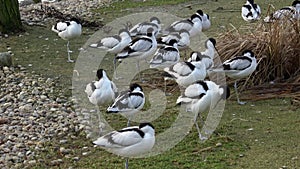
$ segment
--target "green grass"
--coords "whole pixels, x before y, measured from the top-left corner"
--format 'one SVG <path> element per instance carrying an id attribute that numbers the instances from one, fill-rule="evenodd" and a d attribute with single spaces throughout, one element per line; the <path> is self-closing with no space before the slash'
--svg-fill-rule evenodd
<path id="1" fill-rule="evenodd" d="M 227 103 L 221 122 L 212 137 L 204 143 L 200 143 L 195 128 L 182 141 L 169 151 L 154 157 L 138 159 L 130 159 L 130 168 L 201 168 L 274 168 L 285 166 L 289 168 L 296 168 L 300 166 L 299 155 L 300 120 L 299 109 L 295 110 L 289 105 L 289 100 L 279 99 L 251 102 L 243 106 L 237 105 L 234 96 Z M 56 34 L 50 31 L 50 27 L 26 27 L 26 33 L 21 33 L 21 36 L 12 36 L 1 40 L 0 51 L 5 51 L 8 46 L 13 50 L 15 65 L 22 65 L 26 67 L 29 73 L 41 74 L 46 77 L 58 78 L 58 87 L 63 88 L 66 96 L 71 96 L 71 80 L 75 63 L 67 63 L 66 42 L 60 39 Z M 241 0 L 228 1 L 224 0 L 189 1 L 185 3 L 181 0 L 171 1 L 147 1 L 138 1 L 134 2 L 130 1 L 115 2 L 111 5 L 96 11 L 102 14 L 106 23 L 116 18 L 135 12 L 151 11 L 168 12 L 181 17 L 187 17 L 198 9 L 202 9 L 209 14 L 212 19 L 212 28 L 205 34 L 215 37 L 220 33 L 230 29 L 232 25 L 238 28 L 249 25 L 242 20 L 240 14 Z M 124 159 L 109 153 L 99 148 L 94 148 L 90 139 L 86 139 L 84 132 L 74 133 L 75 137 L 54 138 L 51 142 L 46 143 L 44 151 L 38 152 L 36 158 L 39 162 L 33 168 L 124 168 Z M 178 115 L 178 111 L 174 103 L 179 93 L 175 93 L 167 99 L 170 103 L 164 114 L 158 119 L 152 122 L 155 126 L 157 134 L 161 133 L 172 124 Z M 84 28 L 82 37 L 71 41 L 72 59 L 79 55 L 78 49 L 84 44 L 95 31 Z M 113 127 L 117 129 L 124 127 L 126 119 L 120 116 L 113 116 L 105 115 L 107 121 L 111 122 Z M 286 1 L 280 0 L 273 1 L 267 0 L 263 2 L 259 2 L 264 13 L 269 3 L 273 3 L 276 8 L 288 5 Z M 71 152 L 66 157 L 59 153 L 59 147 L 71 148 Z M 59 158 L 63 159 L 63 163 L 58 166 L 52 166 L 50 162 Z M 69 139 L 65 144 L 59 143 L 59 139 Z M 73 157 L 80 157 L 79 161 L 73 159 Z M 147 94 L 152 88 L 146 88 Z M 216 143 L 223 143 L 217 148 Z M 90 152 L 86 155 L 82 155 L 83 152 Z M 112 68 L 108 64 L 104 68 Z M 144 108 L 149 109 L 149 103 Z M 108 72 L 111 76 L 112 69 Z M 104 63 L 112 63 L 110 60 Z"/>
<path id="2" fill-rule="evenodd" d="M 203 143 L 199 142 L 197 133 L 195 127 L 186 138 L 169 151 L 163 153 L 154 157 L 138 159 L 130 159 L 130 168 L 141 168 L 142 166 L 148 168 L 242 168 L 279 168 L 286 165 L 290 168 L 295 168 L 299 165 L 299 161 L 295 158 L 299 156 L 299 135 L 300 111 L 292 111 L 288 101 L 281 99 L 270 100 L 255 102 L 250 102 L 242 107 L 234 101 L 227 101 L 226 108 L 221 123 L 215 132 L 209 140 Z M 44 158 L 45 162 L 61 158 L 65 161 L 59 168 L 66 168 L 71 166 L 75 168 L 120 168 L 124 166 L 124 159 L 115 155 L 109 153 L 99 148 L 93 148 L 91 141 L 79 135 L 77 139 L 71 139 L 68 144 L 61 145 L 55 142 L 49 143 L 50 149 L 48 149 L 37 158 Z M 77 156 L 81 159 L 77 162 L 71 159 L 64 158 L 59 154 L 57 149 L 61 146 L 73 149 L 71 157 Z M 156 134 L 162 133 L 164 128 L 168 128 L 170 121 L 165 121 L 167 117 L 172 116 L 169 109 L 161 120 L 167 123 L 167 125 L 156 120 L 152 123 L 160 128 Z M 38 168 L 46 168 L 49 163 L 42 163 L 34 167 Z M 87 155 L 82 157 L 81 152 L 91 152 Z M 84 146 L 88 146 L 88 150 L 81 151 Z M 218 142 L 223 144 L 219 147 L 215 146 Z M 114 126 L 117 128 L 121 126 Z"/>

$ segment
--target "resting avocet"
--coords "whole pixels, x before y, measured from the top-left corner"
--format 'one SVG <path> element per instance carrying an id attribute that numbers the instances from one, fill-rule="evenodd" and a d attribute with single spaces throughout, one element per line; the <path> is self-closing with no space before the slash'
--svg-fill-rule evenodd
<path id="1" fill-rule="evenodd" d="M 286 18 L 293 18 L 299 20 L 300 20 L 300 2 L 299 0 L 295 0 L 294 2 L 293 0 L 292 6 L 288 6 L 284 7 L 279 10 L 276 11 L 269 16 L 268 16 L 264 18 L 264 22 L 275 22 L 273 21 L 278 20 Z"/>
<path id="2" fill-rule="evenodd" d="M 108 52 L 116 54 L 122 51 L 131 41 L 131 37 L 128 30 L 124 29 L 121 29 L 118 35 L 115 35 L 102 38 L 101 40 L 96 43 L 90 45 L 90 47 L 102 49 L 104 49 Z"/>
<path id="3" fill-rule="evenodd" d="M 124 128 L 120 130 L 110 132 L 94 141 L 92 143 L 115 154 L 126 157 L 132 157 L 141 155 L 151 151 L 155 143 L 155 131 L 154 126 L 150 123 L 140 123 L 139 126 L 136 126 Z M 126 158 L 125 168 L 128 169 L 128 158 Z"/>
<path id="4" fill-rule="evenodd" d="M 213 61 L 215 54 L 215 50 L 216 40 L 214 38 L 210 38 L 206 41 L 205 46 L 206 50 L 202 52 L 195 52 L 197 51 L 192 52 L 189 59 L 188 58 L 188 62 L 200 61 L 204 63 L 206 67 L 206 69 L 209 69 L 214 66 L 213 65 L 214 62 Z"/>
<path id="5" fill-rule="evenodd" d="M 165 29 L 165 33 L 170 34 L 168 33 L 176 32 L 180 32 L 182 30 L 187 30 L 189 32 L 190 36 L 190 37 L 194 37 L 195 35 L 200 33 L 202 30 L 202 21 L 200 16 L 196 14 L 194 14 L 190 17 L 192 18 L 182 20 L 180 21 L 176 21 L 170 25 L 170 26 Z"/>
<path id="6" fill-rule="evenodd" d="M 119 29 L 119 34 L 102 38 L 99 42 L 95 43 L 90 45 L 90 47 L 96 48 L 103 49 L 110 53 L 116 54 L 120 52 L 127 46 L 128 46 L 132 39 L 131 38 L 129 31 L 126 29 L 121 29 L 120 31 Z M 114 66 L 114 71 L 116 76 L 117 76 L 116 65 L 116 60 L 115 58 L 113 62 Z"/>
<path id="7" fill-rule="evenodd" d="M 257 61 L 254 54 L 251 50 L 244 50 L 241 56 L 236 56 L 231 59 L 227 60 L 223 63 L 223 70 L 220 71 L 224 71 L 226 75 L 227 76 L 235 80 L 234 86 L 237 98 L 237 102 L 240 104 L 244 104 L 247 102 L 242 102 L 240 101 L 237 87 L 237 81 L 250 75 L 256 70 L 257 65 Z M 216 70 L 212 70 L 213 72 Z"/>
<path id="8" fill-rule="evenodd" d="M 149 28 L 152 28 L 154 32 L 154 36 L 157 36 L 158 34 L 161 30 L 161 25 L 160 25 L 161 23 L 159 19 L 160 18 L 155 17 L 151 17 L 150 20 L 150 22 L 145 22 L 139 23 L 134 26 L 130 29 L 130 32 L 129 30 L 131 36 L 146 35 L 147 35 L 148 32 L 147 32 Z"/>
<path id="9" fill-rule="evenodd" d="M 216 82 L 210 81 L 198 81 L 188 86 L 184 91 L 181 96 L 179 96 L 176 102 L 176 104 L 187 104 L 187 110 L 188 110 L 195 114 L 194 122 L 196 126 L 199 136 L 199 140 L 203 140 L 208 138 L 202 136 L 200 132 L 199 125 L 198 127 L 197 120 L 198 116 L 200 116 L 201 123 L 202 121 L 201 113 L 210 110 L 211 106 L 213 108 L 217 105 L 221 98 L 222 99 L 226 99 L 229 97 L 230 93 L 229 88 L 226 86 L 221 86 L 214 83 Z"/>
<path id="10" fill-rule="evenodd" d="M 145 103 L 145 98 L 142 87 L 139 85 L 135 83 L 133 84 L 131 84 L 130 87 L 129 91 L 122 92 L 115 100 L 113 104 L 109 107 L 107 109 L 107 113 L 120 113 L 126 116 L 128 119 L 127 125 L 129 126 L 131 117 L 140 110 L 142 109 Z"/>
<path id="11" fill-rule="evenodd" d="M 293 0 L 292 6 L 294 7 L 295 11 L 293 15 L 294 20 L 295 19 L 300 20 L 300 1 L 299 0 L 295 0 L 294 2 Z"/>
<path id="12" fill-rule="evenodd" d="M 151 60 L 150 61 L 150 68 L 160 68 L 158 67 L 164 68 L 175 64 L 179 61 L 180 57 L 179 51 L 177 47 L 177 41 L 174 39 L 173 39 L 169 41 L 169 45 L 164 45 L 159 48 L 158 49 Z"/>
<path id="13" fill-rule="evenodd" d="M 243 19 L 248 22 L 252 22 L 260 19 L 261 11 L 261 10 L 258 4 L 254 3 L 254 0 L 247 0 L 247 2 L 242 7 L 242 9 L 241 14 Z"/>
<path id="14" fill-rule="evenodd" d="M 90 102 L 95 105 L 102 106 L 111 103 L 115 99 L 117 91 L 117 89 L 115 85 L 107 76 L 105 70 L 101 69 L 98 69 L 97 72 L 96 77 L 97 75 L 98 80 L 92 82 L 87 85 L 85 91 L 87 95 Z"/>
<path id="15" fill-rule="evenodd" d="M 206 68 L 204 63 L 200 62 L 179 62 L 167 68 L 164 68 L 165 74 L 165 80 L 170 79 L 174 79 L 177 83 L 178 85 L 182 87 L 186 87 L 191 84 L 199 80 L 204 80 L 204 79 L 206 76 Z"/>
<path id="16" fill-rule="evenodd" d="M 116 59 L 123 59 L 131 57 L 135 57 L 137 62 L 137 66 L 138 72 L 140 72 L 139 61 L 153 55 L 155 52 L 157 48 L 157 42 L 155 37 L 153 28 L 149 28 L 148 31 L 147 35 L 144 35 L 136 38 L 132 40 L 132 42 L 127 46 L 119 53 L 117 55 L 115 58 Z"/>
<path id="17" fill-rule="evenodd" d="M 165 36 L 163 36 L 157 39 L 157 41 L 158 45 L 169 44 L 169 42 L 173 39 L 177 41 L 178 48 L 180 49 L 188 47 L 190 44 L 190 36 L 188 31 L 186 30 L 182 30 L 178 32 L 173 32 Z"/>
<path id="18" fill-rule="evenodd" d="M 197 10 L 196 14 L 197 14 L 201 17 L 202 21 L 202 31 L 204 31 L 208 30 L 211 26 L 211 22 L 208 14 L 202 12 L 204 11 L 200 10 Z"/>
<path id="19" fill-rule="evenodd" d="M 70 51 L 69 46 L 69 42 L 72 39 L 80 36 L 82 32 L 82 27 L 78 19 L 74 18 L 73 17 L 70 21 L 60 22 L 59 22 L 52 26 L 52 31 L 56 32 L 60 38 L 61 37 L 64 41 L 65 40 L 69 41 L 67 42 L 68 61 L 69 62 L 74 62 L 74 61 L 70 59 L 70 53 L 73 51 Z"/>

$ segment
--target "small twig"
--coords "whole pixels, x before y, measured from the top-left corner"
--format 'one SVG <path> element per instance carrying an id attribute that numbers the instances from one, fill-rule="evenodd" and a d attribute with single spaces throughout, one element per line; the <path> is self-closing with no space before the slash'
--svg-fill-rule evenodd
<path id="1" fill-rule="evenodd" d="M 211 150 L 213 147 L 209 146 L 211 147 L 208 147 L 201 149 L 198 151 L 191 153 L 193 154 L 197 154 L 202 152 Z"/>
<path id="2" fill-rule="evenodd" d="M 234 118 L 229 122 L 232 122 L 236 120 L 239 120 L 247 122 L 250 121 L 245 119 L 239 118 Z"/>

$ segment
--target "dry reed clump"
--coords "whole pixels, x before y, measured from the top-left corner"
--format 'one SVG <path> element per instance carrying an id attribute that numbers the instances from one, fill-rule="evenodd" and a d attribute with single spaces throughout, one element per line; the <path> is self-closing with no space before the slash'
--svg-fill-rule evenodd
<path id="1" fill-rule="evenodd" d="M 235 28 L 218 36 L 217 48 L 221 58 L 223 61 L 241 53 L 243 50 L 249 49 L 254 52 L 259 63 L 256 70 L 247 80 L 246 87 L 251 87 L 268 83 L 272 81 L 277 83 L 287 81 L 290 79 L 300 75 L 300 21 L 288 19 L 281 20 L 278 20 L 272 23 L 263 23 L 251 24 L 251 26 L 255 26 L 255 29 L 247 28 L 246 33 L 242 33 L 237 29 Z"/>

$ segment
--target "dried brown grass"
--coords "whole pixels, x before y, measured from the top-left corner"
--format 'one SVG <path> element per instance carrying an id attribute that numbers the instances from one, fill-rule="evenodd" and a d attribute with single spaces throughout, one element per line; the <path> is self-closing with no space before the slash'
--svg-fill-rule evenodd
<path id="1" fill-rule="evenodd" d="M 225 33 L 219 35 L 218 39 L 217 48 L 221 58 L 223 61 L 241 53 L 244 50 L 249 49 L 254 52 L 259 63 L 255 72 L 245 80 L 248 82 L 243 86 L 250 88 L 258 85 L 267 84 L 270 82 L 281 83 L 294 83 L 293 79 L 300 79 L 300 73 L 300 21 L 287 19 L 279 20 L 272 23 L 258 23 L 252 24 L 245 28 L 246 31 L 240 30 L 233 27 L 233 29 Z M 253 27 L 257 27 L 254 30 Z"/>

